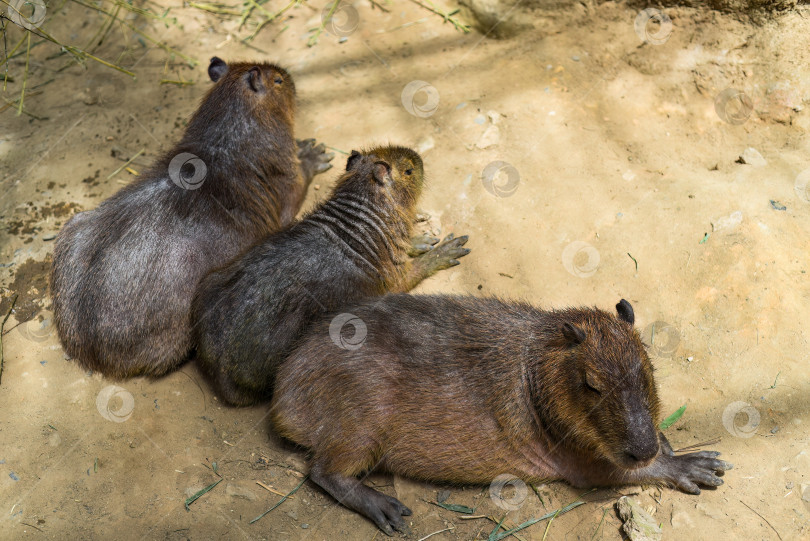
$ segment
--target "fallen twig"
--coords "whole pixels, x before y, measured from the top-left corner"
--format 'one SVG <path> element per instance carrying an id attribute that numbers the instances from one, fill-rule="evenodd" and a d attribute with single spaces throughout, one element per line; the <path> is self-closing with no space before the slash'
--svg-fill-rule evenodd
<path id="1" fill-rule="evenodd" d="M 442 17 L 445 22 L 450 22 L 458 30 L 464 33 L 470 33 L 470 27 L 464 23 L 454 18 L 453 16 L 461 10 L 457 9 L 448 12 L 444 12 L 430 2 L 430 0 L 425 0 L 432 5 L 429 6 L 424 4 L 418 0 L 411 0 L 412 2 L 429 11 Z"/>
<path id="2" fill-rule="evenodd" d="M 271 487 L 265 484 L 260 481 L 256 481 L 257 484 L 263 488 L 274 494 L 281 496 L 286 496 L 290 499 L 294 499 L 294 496 L 289 496 L 284 494 L 284 493 L 277 491 Z"/>
<path id="3" fill-rule="evenodd" d="M 776 534 L 780 541 L 782 541 L 782 537 L 781 536 L 774 526 L 762 515 L 757 511 L 741 500 L 739 500 L 743 505 L 753 512 L 768 524 L 768 525 Z"/>
<path id="4" fill-rule="evenodd" d="M 5 324 L 9 318 L 12 312 L 18 297 L 16 293 L 9 307 L 8 311 L 3 320 L 0 324 L 0 383 L 2 383 L 2 375 L 4 366 L 3 345 L 3 332 Z"/>
<path id="5" fill-rule="evenodd" d="M 252 524 L 256 522 L 272 511 L 279 506 L 285 501 L 291 497 L 304 483 L 308 479 L 309 475 L 306 475 L 297 486 L 292 489 L 288 494 L 283 497 L 275 504 L 269 509 L 250 521 L 249 524 Z"/>
<path id="6" fill-rule="evenodd" d="M 308 39 L 307 44 L 310 47 L 314 46 L 317 42 L 321 34 L 325 28 L 326 22 L 330 20 L 334 14 L 341 0 L 334 0 L 326 17 L 322 17 L 321 24 L 315 29 L 315 33 Z"/>
<path id="7" fill-rule="evenodd" d="M 125 163 L 109 175 L 108 175 L 107 179 L 110 179 L 120 172 L 122 170 L 126 168 L 139 156 L 143 153 L 145 149 L 141 149 Z"/>
<path id="8" fill-rule="evenodd" d="M 701 442 L 674 450 L 675 453 L 683 452 L 693 450 L 698 448 L 716 444 L 720 442 L 722 438 L 714 438 L 714 439 Z"/>
<path id="9" fill-rule="evenodd" d="M 443 532 L 455 530 L 453 526 L 441 530 L 437 531 L 427 535 L 419 539 L 418 541 L 424 541 L 433 536 Z"/>

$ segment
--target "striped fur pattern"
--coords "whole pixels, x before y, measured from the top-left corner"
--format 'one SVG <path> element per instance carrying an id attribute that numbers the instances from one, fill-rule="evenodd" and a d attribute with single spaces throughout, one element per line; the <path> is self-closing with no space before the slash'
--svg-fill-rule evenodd
<path id="1" fill-rule="evenodd" d="M 416 203 L 422 189 L 424 173 L 421 157 L 412 150 L 401 147 L 385 147 L 352 154 L 348 160 L 346 173 L 339 179 L 331 197 L 298 223 L 259 242 L 230 264 L 209 274 L 201 283 L 192 310 L 197 348 L 197 361 L 224 400 L 235 405 L 247 405 L 269 399 L 277 370 L 309 323 L 326 311 L 337 309 L 345 303 L 391 291 L 406 291 L 438 270 L 458 264 L 457 258 L 466 254 L 466 237 L 452 238 L 414 259 L 408 256 Z"/>

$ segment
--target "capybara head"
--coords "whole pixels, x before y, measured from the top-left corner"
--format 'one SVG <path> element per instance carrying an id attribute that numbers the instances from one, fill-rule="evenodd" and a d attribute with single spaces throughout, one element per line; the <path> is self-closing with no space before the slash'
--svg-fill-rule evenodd
<path id="1" fill-rule="evenodd" d="M 545 381 L 547 403 L 536 405 L 562 445 L 571 448 L 584 447 L 624 469 L 633 469 L 649 465 L 659 453 L 657 422 L 660 414 L 660 406 L 653 375 L 653 368 L 644 345 L 634 327 L 634 312 L 629 302 L 622 300 L 616 305 L 617 315 L 598 310 L 568 310 L 560 312 L 559 339 L 553 380 L 562 379 L 566 381 Z"/>
<path id="2" fill-rule="evenodd" d="M 214 103 L 227 103 L 242 104 L 246 109 L 247 116 L 255 118 L 259 121 L 281 118 L 292 128 L 295 114 L 295 87 L 291 76 L 281 67 L 268 63 L 254 63 L 234 62 L 229 64 L 217 57 L 212 57 L 208 69 L 209 76 L 215 84 L 204 101 L 214 98 Z"/>
<path id="3" fill-rule="evenodd" d="M 393 146 L 376 148 L 363 152 L 353 151 L 347 160 L 346 172 L 337 183 L 336 191 L 344 189 L 362 193 L 371 192 L 378 194 L 382 199 L 390 201 L 391 207 L 408 208 L 413 206 L 421 193 L 424 181 L 424 172 L 422 160 L 418 153 L 406 147 Z"/>

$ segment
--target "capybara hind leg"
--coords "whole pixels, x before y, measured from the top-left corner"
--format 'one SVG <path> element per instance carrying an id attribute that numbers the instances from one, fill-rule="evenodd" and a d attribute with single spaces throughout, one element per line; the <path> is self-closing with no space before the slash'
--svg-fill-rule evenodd
<path id="1" fill-rule="evenodd" d="M 219 372 L 215 376 L 213 384 L 218 394 L 230 405 L 242 407 L 255 405 L 261 401 L 262 395 L 259 393 L 238 385 L 233 382 L 232 378 L 223 373 Z"/>
<path id="2" fill-rule="evenodd" d="M 393 535 L 394 531 L 405 532 L 407 528 L 405 521 L 402 517 L 411 515 L 412 511 L 395 498 L 381 493 L 361 483 L 358 479 L 335 473 L 326 473 L 321 465 L 315 464 L 312 468 L 310 474 L 311 479 L 336 499 L 341 504 L 367 517 L 388 535 Z"/>

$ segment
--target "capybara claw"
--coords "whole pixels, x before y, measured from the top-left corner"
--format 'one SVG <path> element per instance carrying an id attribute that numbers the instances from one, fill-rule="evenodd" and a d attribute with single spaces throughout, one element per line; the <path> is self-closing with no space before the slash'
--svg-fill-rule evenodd
<path id="1" fill-rule="evenodd" d="M 315 139 L 311 138 L 297 141 L 298 149 L 298 156 L 304 176 L 307 181 L 311 180 L 314 176 L 328 170 L 333 166 L 329 163 L 334 157 L 334 153 L 327 153 L 325 143 L 316 144 Z"/>
<path id="2" fill-rule="evenodd" d="M 470 253 L 469 249 L 462 247 L 468 240 L 468 236 L 465 235 L 457 238 L 451 233 L 445 237 L 443 241 L 428 252 L 424 253 L 420 257 L 424 262 L 427 275 L 458 265 L 459 263 L 458 259 L 465 256 Z"/>

